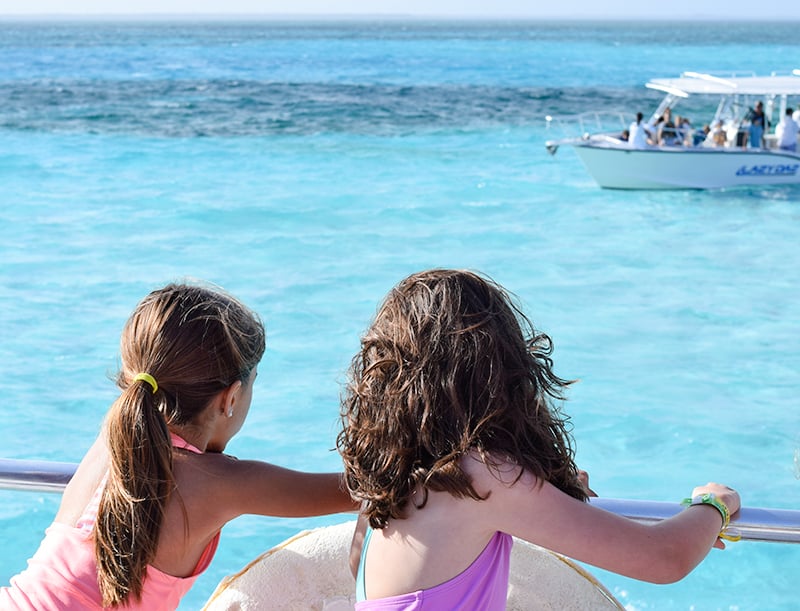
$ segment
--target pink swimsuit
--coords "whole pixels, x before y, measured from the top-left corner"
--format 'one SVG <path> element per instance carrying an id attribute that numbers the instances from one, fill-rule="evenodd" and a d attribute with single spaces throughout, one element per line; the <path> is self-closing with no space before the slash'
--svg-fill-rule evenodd
<path id="1" fill-rule="evenodd" d="M 35 555 L 28 562 L 28 568 L 10 580 L 11 586 L 0 588 L 0 608 L 4 611 L 90 611 L 103 609 L 97 578 L 92 531 L 105 482 L 104 478 L 75 527 L 55 521 L 46 531 L 46 535 Z M 151 566 L 147 567 L 141 601 L 122 608 L 155 611 L 176 609 L 180 600 L 210 563 L 216 550 L 219 539 L 218 532 L 204 551 L 191 576 L 184 578 L 169 575 Z M 173 433 L 172 438 L 173 446 L 197 453 L 202 452 Z"/>
<path id="2" fill-rule="evenodd" d="M 366 600 L 364 577 L 364 561 L 372 530 L 368 528 L 363 545 L 357 577 L 357 601 L 355 607 L 356 611 L 420 611 L 424 610 L 437 611 L 456 609 L 463 611 L 503 611 L 506 607 L 509 573 L 510 554 L 514 539 L 510 535 L 498 531 L 471 565 L 460 574 L 443 583 L 428 589 L 406 594 L 371 600 Z"/>

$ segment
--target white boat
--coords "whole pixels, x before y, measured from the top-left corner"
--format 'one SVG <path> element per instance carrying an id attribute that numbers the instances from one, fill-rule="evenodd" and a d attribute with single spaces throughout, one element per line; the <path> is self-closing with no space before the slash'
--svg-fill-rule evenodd
<path id="1" fill-rule="evenodd" d="M 658 78 L 646 83 L 647 88 L 662 92 L 665 96 L 646 123 L 652 130 L 668 108 L 674 116 L 682 112 L 675 107 L 680 103 L 685 106 L 688 98 L 693 103 L 690 113 L 716 102 L 716 110 L 707 125 L 720 125 L 723 135 L 719 144 L 713 143 L 709 137 L 701 142 L 687 138 L 679 145 L 668 145 L 652 142 L 639 149 L 622 136 L 632 121 L 632 113 L 589 112 L 571 117 L 547 117 L 548 129 L 558 125 L 562 127 L 569 122 L 579 127 L 578 136 L 546 141 L 547 150 L 554 155 L 560 146 L 571 145 L 600 187 L 622 189 L 700 189 L 791 184 L 800 183 L 800 153 L 779 148 L 775 128 L 792 102 L 791 96 L 798 96 L 793 107 L 800 107 L 800 69 L 789 74 L 764 76 L 720 75 L 685 71 L 679 78 Z M 750 112 L 757 101 L 763 101 L 764 112 L 771 128 L 765 129 L 762 147 L 748 146 L 747 136 Z M 614 116 L 618 122 L 614 128 L 609 127 L 608 116 Z M 590 120 L 594 127 L 586 129 Z"/>

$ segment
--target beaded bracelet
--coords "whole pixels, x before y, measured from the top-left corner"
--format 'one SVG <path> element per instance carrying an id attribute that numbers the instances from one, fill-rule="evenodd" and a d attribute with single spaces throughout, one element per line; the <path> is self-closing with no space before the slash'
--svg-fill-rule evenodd
<path id="1" fill-rule="evenodd" d="M 722 527 L 718 536 L 723 539 L 731 541 L 737 541 L 742 537 L 735 535 L 729 535 L 725 533 L 730 523 L 730 512 L 726 504 L 719 499 L 712 493 L 706 493 L 690 498 L 686 498 L 682 501 L 682 505 L 689 507 L 690 506 L 706 504 L 714 507 L 720 512 L 723 522 Z"/>

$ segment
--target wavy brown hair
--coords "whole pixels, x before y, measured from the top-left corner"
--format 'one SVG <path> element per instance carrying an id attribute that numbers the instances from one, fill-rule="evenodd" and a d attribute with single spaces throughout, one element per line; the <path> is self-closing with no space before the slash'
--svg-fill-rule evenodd
<path id="1" fill-rule="evenodd" d="M 468 271 L 430 270 L 407 277 L 389 293 L 361 341 L 361 349 L 352 361 L 342 406 L 343 429 L 337 437 L 337 446 L 344 460 L 347 485 L 352 495 L 364 503 L 364 512 L 373 528 L 384 528 L 390 519 L 399 518 L 418 486 L 423 492 L 419 508 L 425 505 L 428 491 L 445 491 L 456 496 L 483 500 L 460 465 L 461 457 L 476 450 L 488 466 L 496 466 L 496 460 L 509 460 L 520 467 L 517 480 L 525 469 L 576 498 L 586 500 L 586 491 L 578 480 L 567 416 L 561 414 L 554 402 L 563 398 L 562 390 L 571 383 L 553 374 L 550 337 L 537 332 L 508 293 L 491 279 Z"/>
<path id="2" fill-rule="evenodd" d="M 155 556 L 167 501 L 175 492 L 172 446 L 167 425 L 201 425 L 200 416 L 216 395 L 237 381 L 246 382 L 265 350 L 265 330 L 258 316 L 233 297 L 210 287 L 185 284 L 172 284 L 153 292 L 141 301 L 125 325 L 121 339 L 121 367 L 116 381 L 122 392 L 109 411 L 105 425 L 110 464 L 106 483 L 101 499 L 94 531 L 99 586 L 105 608 L 140 600 L 147 568 Z M 152 375 L 159 385 L 156 393 L 147 382 L 132 380 L 140 371 Z"/>

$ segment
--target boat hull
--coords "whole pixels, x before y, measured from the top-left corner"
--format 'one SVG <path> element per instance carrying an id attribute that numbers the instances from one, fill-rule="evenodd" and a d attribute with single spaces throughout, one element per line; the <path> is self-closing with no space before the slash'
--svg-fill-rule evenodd
<path id="1" fill-rule="evenodd" d="M 594 179 L 601 187 L 616 189 L 707 189 L 746 186 L 762 186 L 800 183 L 800 155 L 786 151 L 732 148 L 711 148 L 655 147 L 643 149 L 634 149 L 623 146 L 598 145 L 589 142 L 574 145 L 574 149 Z"/>

